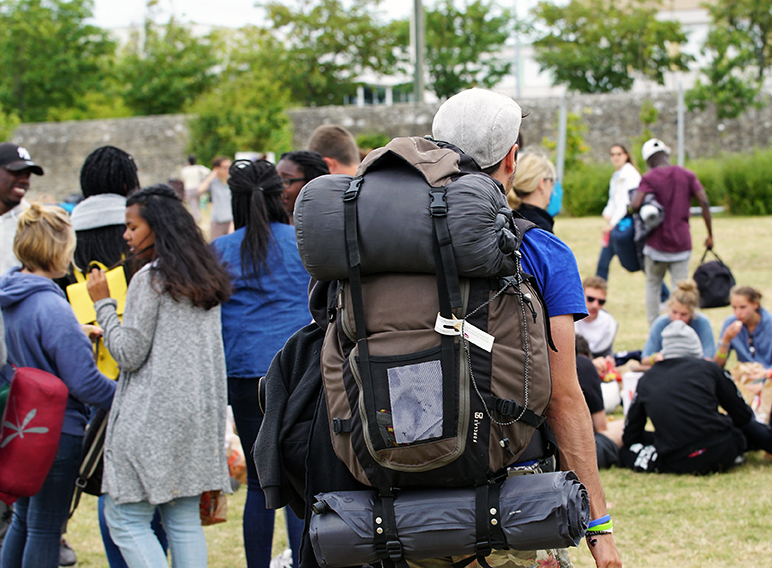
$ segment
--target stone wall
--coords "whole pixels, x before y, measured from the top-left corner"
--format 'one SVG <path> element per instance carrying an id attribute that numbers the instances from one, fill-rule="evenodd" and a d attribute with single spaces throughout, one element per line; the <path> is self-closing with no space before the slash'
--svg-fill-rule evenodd
<path id="1" fill-rule="evenodd" d="M 641 135 L 644 127 L 639 118 L 643 101 L 650 101 L 658 112 L 658 121 L 649 128 L 655 136 L 660 138 L 677 151 L 677 95 L 667 93 L 648 96 L 627 94 L 611 95 L 582 95 L 566 97 L 567 111 L 580 115 L 588 128 L 585 139 L 591 157 L 598 160 L 608 160 L 608 147 L 617 142 L 630 145 L 630 140 Z M 332 123 L 344 125 L 355 135 L 367 133 L 383 133 L 391 137 L 430 134 L 432 118 L 439 104 L 416 105 L 400 104 L 390 107 L 324 107 L 290 110 L 295 129 L 294 144 L 302 148 L 316 125 Z M 760 110 L 751 109 L 738 119 L 718 121 L 713 107 L 703 112 L 685 112 L 685 153 L 690 158 L 714 156 L 721 151 L 747 151 L 755 147 L 768 147 L 772 142 L 772 105 Z M 560 98 L 520 99 L 523 110 L 529 114 L 520 128 L 526 145 L 540 145 L 544 137 L 556 140 L 557 118 L 560 102 Z"/>
<path id="2" fill-rule="evenodd" d="M 15 133 L 13 141 L 27 147 L 35 161 L 46 169 L 45 177 L 32 176 L 32 193 L 48 193 L 60 198 L 79 190 L 79 170 L 86 156 L 95 148 L 107 144 L 125 149 L 135 157 L 139 168 L 141 185 L 167 181 L 170 177 L 176 177 L 185 160 L 188 131 L 184 114 L 123 119 L 76 121 L 57 123 L 22 124 Z M 570 96 L 566 99 L 568 111 L 580 115 L 589 128 L 585 138 L 591 158 L 607 161 L 609 147 L 618 141 L 629 145 L 631 139 L 640 136 L 644 127 L 639 118 L 642 104 L 648 100 L 658 111 L 658 121 L 650 127 L 654 136 L 661 138 L 675 150 L 677 146 L 677 100 L 675 94 L 639 95 L 622 94 Z M 430 134 L 432 120 L 439 104 L 398 104 L 393 106 L 345 107 L 323 107 L 296 109 L 289 112 L 295 131 L 295 148 L 303 148 L 314 127 L 328 123 L 341 124 L 355 134 L 383 133 L 391 137 Z M 722 151 L 748 151 L 755 147 L 769 147 L 772 142 L 772 105 L 761 109 L 751 109 L 739 119 L 718 121 L 713 109 L 685 114 L 685 147 L 687 156 L 692 158 L 713 156 Z M 526 146 L 539 145 L 545 136 L 555 141 L 557 116 L 560 102 L 559 98 L 521 99 L 523 110 L 529 114 L 523 122 L 522 133 Z"/>
<path id="3" fill-rule="evenodd" d="M 168 181 L 169 177 L 176 177 L 185 160 L 188 131 L 184 115 L 165 115 L 120 119 L 72 121 L 57 123 L 33 123 L 20 125 L 14 133 L 13 142 L 27 148 L 33 160 L 44 168 L 46 174 L 41 177 L 32 175 L 31 194 L 49 194 L 58 199 L 80 191 L 79 179 L 81 167 L 86 157 L 96 148 L 105 145 L 116 146 L 132 154 L 138 166 L 142 186 Z"/>

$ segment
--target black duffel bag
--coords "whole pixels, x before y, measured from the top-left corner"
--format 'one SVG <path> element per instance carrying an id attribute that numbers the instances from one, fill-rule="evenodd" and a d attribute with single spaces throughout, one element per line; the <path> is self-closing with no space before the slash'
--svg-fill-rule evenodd
<path id="1" fill-rule="evenodd" d="M 694 273 L 693 278 L 697 284 L 700 296 L 700 308 L 711 308 L 728 306 L 730 302 L 730 292 L 736 283 L 731 271 L 727 265 L 722 261 L 712 248 L 707 248 L 701 259 L 700 264 Z M 715 260 L 704 262 L 708 251 L 714 256 Z"/>

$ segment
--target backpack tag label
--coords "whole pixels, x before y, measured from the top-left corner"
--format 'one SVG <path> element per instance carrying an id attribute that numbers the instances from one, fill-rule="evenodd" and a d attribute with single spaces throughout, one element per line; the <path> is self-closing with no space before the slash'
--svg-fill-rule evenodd
<path id="1" fill-rule="evenodd" d="M 463 320 L 459 320 L 454 315 L 452 319 L 444 318 L 438 313 L 437 319 L 435 325 L 435 331 L 444 335 L 461 335 L 462 325 L 463 325 L 464 338 L 475 345 L 488 352 L 491 352 L 495 338 L 491 335 L 481 330 L 475 326 Z"/>

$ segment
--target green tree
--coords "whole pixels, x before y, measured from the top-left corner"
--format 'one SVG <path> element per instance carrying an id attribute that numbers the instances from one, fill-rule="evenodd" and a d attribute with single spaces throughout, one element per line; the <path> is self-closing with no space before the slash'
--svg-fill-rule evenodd
<path id="1" fill-rule="evenodd" d="M 584 167 L 584 156 L 590 149 L 584 140 L 589 130 L 589 128 L 583 119 L 582 114 L 590 114 L 590 109 L 582 109 L 581 114 L 568 112 L 566 118 L 566 141 L 564 163 L 564 171 L 570 171 Z M 542 140 L 542 146 L 551 151 L 555 160 L 556 156 L 558 131 L 559 112 L 555 124 L 555 141 L 545 137 Z"/>
<path id="2" fill-rule="evenodd" d="M 308 106 L 341 104 L 345 96 L 355 95 L 359 76 L 366 72 L 392 73 L 398 61 L 399 43 L 396 32 L 398 23 L 381 23 L 377 9 L 379 0 L 354 0 L 345 3 L 341 0 L 296 0 L 292 2 L 268 2 L 264 6 L 272 26 L 271 31 L 284 46 L 274 54 L 272 65 L 281 70 L 281 81 L 289 90 L 294 101 Z"/>
<path id="3" fill-rule="evenodd" d="M 673 69 L 686 70 L 693 57 L 674 49 L 687 41 L 679 22 L 656 19 L 656 4 L 645 0 L 632 0 L 622 3 L 611 0 L 572 0 L 566 5 L 559 6 L 542 0 L 534 9 L 535 58 L 542 68 L 553 72 L 554 84 L 565 84 L 570 91 L 585 93 L 601 93 L 627 91 L 632 88 L 635 72 L 664 85 L 664 72 Z"/>
<path id="4" fill-rule="evenodd" d="M 20 120 L 16 114 L 5 112 L 0 106 L 0 142 L 10 140 L 15 130 L 20 123 Z"/>
<path id="5" fill-rule="evenodd" d="M 715 102 L 718 118 L 735 118 L 752 106 L 760 106 L 764 104 L 761 91 L 765 78 L 772 69 L 772 11 L 768 0 L 718 0 L 714 3 L 705 4 L 711 15 L 712 23 L 703 50 L 710 55 L 710 62 L 702 71 L 706 80 L 699 79 L 687 95 L 687 101 L 690 107 L 703 109 L 708 101 Z"/>
<path id="6" fill-rule="evenodd" d="M 120 82 L 120 92 L 127 106 L 138 115 L 165 114 L 183 112 L 197 97 L 211 86 L 215 79 L 214 67 L 218 62 L 215 46 L 216 38 L 211 34 L 204 37 L 195 37 L 189 28 L 176 22 L 172 16 L 166 24 L 158 24 L 148 15 L 142 29 L 134 32 L 129 43 L 120 55 L 117 62 L 116 74 Z"/>
<path id="7" fill-rule="evenodd" d="M 221 154 L 233 156 L 235 152 L 245 150 L 282 152 L 292 149 L 292 129 L 286 110 L 290 103 L 290 93 L 276 74 L 279 70 L 271 65 L 274 55 L 280 47 L 266 31 L 255 27 L 247 27 L 236 33 L 224 53 L 223 60 L 224 68 L 215 86 L 197 100 L 191 109 L 193 114 L 189 121 L 190 137 L 190 150 L 205 161 Z"/>
<path id="8" fill-rule="evenodd" d="M 425 12 L 426 40 L 426 60 L 431 82 L 429 86 L 439 98 L 447 98 L 466 88 L 477 86 L 491 88 L 510 72 L 512 63 L 492 55 L 499 52 L 513 30 L 513 20 L 510 12 L 500 7 L 495 1 L 475 0 L 459 8 L 453 0 L 442 0 Z"/>
<path id="9" fill-rule="evenodd" d="M 93 0 L 0 0 L 0 67 L 3 71 L 0 81 L 0 105 L 15 112 L 21 120 L 27 122 L 48 120 L 50 110 L 74 107 L 85 93 L 98 89 L 105 76 L 99 60 L 114 51 L 115 47 L 105 31 L 85 22 L 93 16 Z"/>

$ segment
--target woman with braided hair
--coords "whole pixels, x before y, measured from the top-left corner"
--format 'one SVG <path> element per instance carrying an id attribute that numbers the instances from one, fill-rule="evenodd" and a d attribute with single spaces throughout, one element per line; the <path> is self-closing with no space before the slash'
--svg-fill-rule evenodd
<path id="1" fill-rule="evenodd" d="M 87 279 L 90 264 L 96 262 L 110 268 L 125 260 L 128 249 L 123 237 L 126 227 L 125 222 L 126 196 L 139 189 L 138 168 L 132 156 L 122 149 L 112 146 L 102 146 L 93 151 L 85 160 L 80 173 L 81 189 L 85 199 L 74 208 L 71 218 L 77 239 L 73 260 L 73 273 L 67 279 L 68 284 L 75 282 L 74 271 L 80 271 Z M 105 495 L 100 495 L 98 502 L 98 513 L 100 529 L 109 566 L 113 568 L 125 568 L 127 564 L 111 538 L 104 515 L 104 505 Z M 107 358 L 103 341 L 99 338 L 100 370 L 110 378 L 117 380 L 118 376 L 117 368 L 112 358 Z M 160 515 L 156 512 L 151 524 L 165 552 L 168 548 L 166 535 L 161 524 Z M 123 265 L 127 283 L 131 278 L 134 262 L 127 262 Z"/>
<path id="2" fill-rule="evenodd" d="M 126 201 L 124 238 L 129 246 L 129 254 L 144 264 L 133 276 L 128 289 L 121 323 L 103 271 L 92 269 L 87 285 L 107 348 L 121 368 L 118 386 L 106 429 L 102 491 L 106 494 L 104 511 L 111 536 L 130 568 L 169 568 L 166 556 L 150 524 L 157 507 L 167 534 L 173 567 L 206 568 L 207 546 L 200 519 L 199 502 L 204 491 L 231 491 L 224 445 L 227 402 L 226 370 L 221 331 L 221 306 L 230 296 L 230 281 L 194 220 L 172 188 L 164 184 L 152 186 L 132 194 Z"/>
<path id="3" fill-rule="evenodd" d="M 310 278 L 300 260 L 293 229 L 290 225 L 285 205 L 282 179 L 274 166 L 266 160 L 237 160 L 231 166 L 229 183 L 232 193 L 232 205 L 235 230 L 232 234 L 218 238 L 212 244 L 232 278 L 232 297 L 222 307 L 222 330 L 228 376 L 229 400 L 243 448 L 250 454 L 263 418 L 258 403 L 258 379 L 266 373 L 273 357 L 293 333 L 311 321 L 307 300 L 307 290 Z M 270 562 L 274 519 L 274 510 L 266 508 L 264 495 L 259 483 L 254 461 L 247 458 L 248 490 L 244 513 L 243 528 L 247 565 L 251 568 L 268 568 Z M 288 508 L 285 512 L 294 566 L 300 565 L 298 557 L 303 522 Z"/>
<path id="4" fill-rule="evenodd" d="M 74 265 L 84 271 L 88 269 L 89 263 L 96 261 L 110 267 L 121 261 L 126 251 L 126 246 L 122 236 L 125 230 L 125 203 L 127 195 L 140 187 L 137 166 L 132 156 L 123 150 L 112 146 L 104 146 L 94 150 L 86 159 L 80 171 L 80 182 L 84 200 L 72 211 L 72 221 L 77 237 L 77 244 L 74 255 Z"/>
<path id="5" fill-rule="evenodd" d="M 330 173 L 327 164 L 321 155 L 312 151 L 295 151 L 282 154 L 276 168 L 284 188 L 284 205 L 290 220 L 290 224 L 294 224 L 293 219 L 294 205 L 299 193 L 303 186 L 316 177 Z"/>

